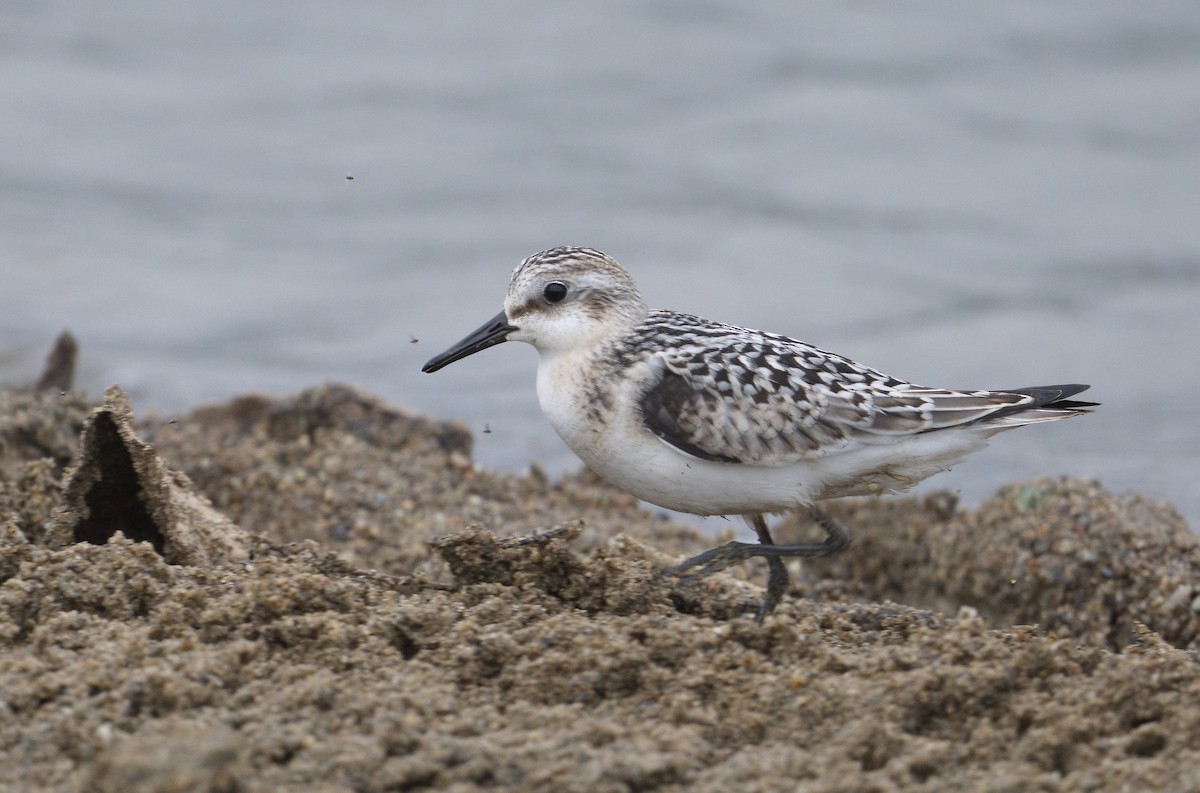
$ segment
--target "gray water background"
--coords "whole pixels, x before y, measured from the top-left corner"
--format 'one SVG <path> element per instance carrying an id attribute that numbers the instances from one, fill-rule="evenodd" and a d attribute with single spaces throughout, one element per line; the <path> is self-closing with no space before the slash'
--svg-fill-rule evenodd
<path id="1" fill-rule="evenodd" d="M 464 419 L 477 433 L 476 458 L 487 467 L 518 470 L 535 460 L 555 474 L 578 465 L 541 418 L 534 392 L 535 353 L 523 344 L 503 345 L 429 377 L 420 364 L 498 311 L 511 267 L 529 253 L 563 243 L 606 249 L 630 268 L 650 303 L 796 336 L 920 384 L 977 388 L 1088 381 L 1102 409 L 1084 419 L 1018 430 L 922 489 L 954 488 L 971 504 L 1003 484 L 1038 475 L 1095 475 L 1108 487 L 1169 500 L 1200 527 L 1200 420 L 1200 2 L 1170 2 L 555 2 L 198 2 L 11 0 L 0 5 L 0 382 L 31 381 L 55 333 L 68 326 L 82 342 L 81 384 L 95 396 L 114 381 L 131 391 L 137 410 L 170 414 L 249 390 L 281 394 L 328 380 L 347 381 L 424 412 Z"/>

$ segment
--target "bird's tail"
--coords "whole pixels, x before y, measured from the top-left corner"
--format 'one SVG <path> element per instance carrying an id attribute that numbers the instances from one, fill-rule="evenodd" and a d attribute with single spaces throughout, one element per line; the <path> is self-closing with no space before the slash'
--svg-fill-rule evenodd
<path id="1" fill-rule="evenodd" d="M 979 423 L 990 428 L 1002 429 L 1069 418 L 1089 413 L 1100 403 L 1070 400 L 1069 397 L 1087 390 L 1090 386 L 1082 383 L 997 390 L 1002 393 L 1016 394 L 1031 397 L 1031 401 L 1009 407 L 992 414 Z"/>

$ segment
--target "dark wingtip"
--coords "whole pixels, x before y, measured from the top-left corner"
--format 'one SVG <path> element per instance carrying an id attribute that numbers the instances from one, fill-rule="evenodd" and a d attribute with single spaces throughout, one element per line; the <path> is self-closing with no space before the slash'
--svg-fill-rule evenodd
<path id="1" fill-rule="evenodd" d="M 1019 412 L 1041 408 L 1086 411 L 1091 408 L 1097 407 L 1101 403 L 1066 399 L 1091 388 L 1089 384 L 1062 384 L 1054 385 L 999 390 L 1005 393 L 1013 393 L 1032 397 L 1034 402 L 1014 407 L 1012 411 Z M 994 415 L 998 416 L 1010 411 L 1001 411 Z"/>
<path id="2" fill-rule="evenodd" d="M 1041 406 L 1041 407 L 1076 410 L 1085 410 L 1099 406 L 1103 403 L 1083 401 L 1060 400 Z"/>

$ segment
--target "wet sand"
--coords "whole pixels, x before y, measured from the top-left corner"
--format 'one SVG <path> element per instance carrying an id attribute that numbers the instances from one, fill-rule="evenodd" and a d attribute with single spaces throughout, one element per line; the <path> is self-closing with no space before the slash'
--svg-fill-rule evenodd
<path id="1" fill-rule="evenodd" d="M 761 597 L 764 569 L 753 563 L 694 583 L 662 578 L 659 569 L 720 542 L 646 511 L 584 471 L 552 483 L 537 470 L 504 475 L 472 467 L 470 434 L 461 425 L 416 415 L 347 386 L 327 385 L 288 398 L 245 397 L 177 418 L 138 417 L 115 388 L 101 401 L 56 391 L 0 391 L 0 791 L 385 791 L 418 790 L 606 791 L 1183 790 L 1200 787 L 1200 544 L 1169 505 L 1111 492 L 1087 480 L 1036 480 L 1005 487 L 974 511 L 960 509 L 951 495 L 840 502 L 829 509 L 856 536 L 855 546 L 839 559 L 793 567 L 795 588 L 761 628 L 749 618 Z M 782 542 L 814 530 L 790 521 L 776 535 Z"/>

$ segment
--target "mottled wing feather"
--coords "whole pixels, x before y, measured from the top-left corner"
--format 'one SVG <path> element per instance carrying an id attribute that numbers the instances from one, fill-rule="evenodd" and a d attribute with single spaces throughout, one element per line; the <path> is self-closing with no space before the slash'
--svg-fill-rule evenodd
<path id="1" fill-rule="evenodd" d="M 688 379 L 667 371 L 644 395 L 642 401 L 644 421 L 660 437 L 680 449 L 694 456 L 711 461 L 736 463 L 741 462 L 741 458 L 719 454 L 716 450 L 722 446 L 719 438 L 711 437 L 703 429 L 711 412 L 712 400 L 705 399 L 703 392 L 699 392 Z"/>
<path id="2" fill-rule="evenodd" d="M 875 420 L 870 431 L 883 434 L 903 434 L 940 429 L 981 421 L 999 412 L 1013 408 L 1022 408 L 1031 402 L 1030 397 L 1013 393 L 982 391 L 971 392 L 911 386 L 900 396 L 878 395 L 874 396 Z M 899 415 L 913 415 L 921 419 L 917 425 L 902 424 L 893 428 L 894 418 Z"/>
<path id="3" fill-rule="evenodd" d="M 753 399 L 761 390 L 749 393 L 747 388 L 734 388 L 729 395 L 714 389 L 712 383 L 665 368 L 661 377 L 642 399 L 645 421 L 662 439 L 698 457 L 725 462 L 749 462 L 766 463 L 800 459 L 825 453 L 844 441 L 837 423 L 815 421 L 822 409 L 801 397 L 758 402 Z"/>
<path id="4" fill-rule="evenodd" d="M 977 391 L 970 392 L 925 388 L 900 381 L 836 355 L 786 337 L 712 323 L 690 317 L 675 315 L 675 345 L 651 354 L 652 383 L 640 400 L 645 422 L 661 439 L 700 459 L 774 466 L 824 456 L 856 443 L 880 442 L 891 438 L 977 422 L 1044 403 L 1044 394 Z M 667 328 L 651 325 L 660 341 Z"/>

